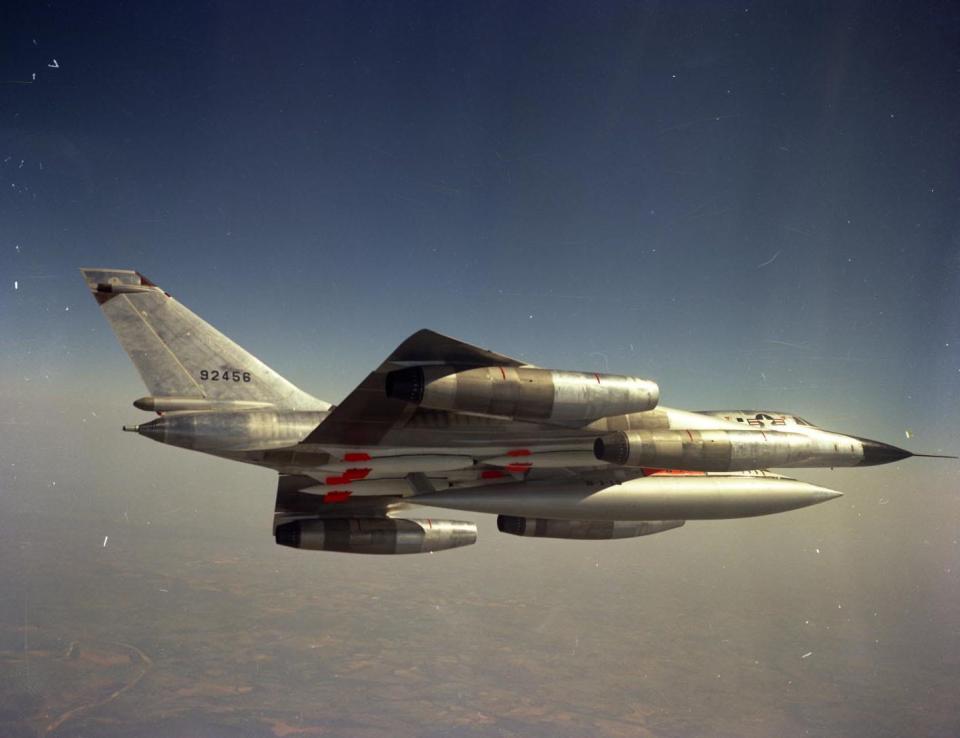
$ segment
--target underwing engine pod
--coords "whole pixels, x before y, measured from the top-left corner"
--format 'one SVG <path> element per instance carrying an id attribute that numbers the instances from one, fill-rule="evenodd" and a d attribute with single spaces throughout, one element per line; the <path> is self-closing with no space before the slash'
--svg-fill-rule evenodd
<path id="1" fill-rule="evenodd" d="M 275 531 L 276 544 L 300 549 L 388 555 L 439 551 L 474 544 L 478 536 L 475 523 L 461 521 L 382 518 L 346 518 L 342 519 L 309 519 L 297 520 L 279 525 Z"/>
<path id="2" fill-rule="evenodd" d="M 902 458 L 910 453 L 886 444 L 819 430 L 804 433 L 781 431 L 705 429 L 691 430 L 620 431 L 596 438 L 594 445 L 596 459 L 623 466 L 715 472 L 740 471 L 778 467 L 788 468 L 811 467 L 844 467 L 885 463 Z"/>
<path id="3" fill-rule="evenodd" d="M 426 408 L 528 421 L 565 425 L 586 423 L 605 417 L 648 411 L 656 407 L 659 401 L 659 387 L 655 382 L 635 377 L 497 365 L 459 370 L 452 366 L 416 366 L 393 371 L 384 378 L 387 397 L 414 403 Z"/>

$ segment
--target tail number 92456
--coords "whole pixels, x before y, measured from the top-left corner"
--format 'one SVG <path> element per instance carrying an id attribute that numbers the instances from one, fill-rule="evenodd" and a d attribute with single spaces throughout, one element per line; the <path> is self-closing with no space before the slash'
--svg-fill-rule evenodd
<path id="1" fill-rule="evenodd" d="M 249 383 L 252 375 L 248 372 L 235 370 L 213 370 L 201 369 L 199 374 L 202 381 L 215 381 L 240 382 Z"/>

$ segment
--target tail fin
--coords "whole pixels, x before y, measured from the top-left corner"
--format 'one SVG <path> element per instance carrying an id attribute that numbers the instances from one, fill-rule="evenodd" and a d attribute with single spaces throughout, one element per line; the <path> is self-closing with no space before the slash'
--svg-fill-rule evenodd
<path id="1" fill-rule="evenodd" d="M 81 269 L 83 276 L 123 347 L 130 357 L 152 396 L 144 409 L 165 406 L 196 406 L 224 404 L 249 405 L 270 405 L 282 409 L 320 411 L 328 410 L 331 406 L 299 389 L 193 313 L 139 273 L 131 270 Z"/>

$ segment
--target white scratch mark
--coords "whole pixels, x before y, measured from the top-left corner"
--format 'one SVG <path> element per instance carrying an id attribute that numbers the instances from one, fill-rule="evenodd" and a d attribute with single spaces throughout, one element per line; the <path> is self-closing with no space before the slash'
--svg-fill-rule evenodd
<path id="1" fill-rule="evenodd" d="M 801 656 L 802 659 L 806 659 L 812 656 L 813 652 L 807 652 Z"/>
<path id="2" fill-rule="evenodd" d="M 19 285 L 17 280 L 14 280 L 14 281 L 13 285 L 15 290 L 17 290 L 19 289 Z"/>
<path id="3" fill-rule="evenodd" d="M 107 544 L 109 537 L 110 536 L 105 536 L 102 547 L 105 548 Z"/>
<path id="4" fill-rule="evenodd" d="M 51 60 L 51 62 L 46 65 L 50 68 L 56 69 L 60 67 L 58 62 L 55 58 Z"/>
<path id="5" fill-rule="evenodd" d="M 807 349 L 807 343 L 797 343 L 779 340 L 771 339 L 765 339 L 766 343 L 776 344 L 799 349 Z"/>
<path id="6" fill-rule="evenodd" d="M 759 269 L 763 268 L 773 263 L 777 259 L 781 252 L 778 250 L 773 256 L 766 261 L 758 265 L 756 268 Z"/>

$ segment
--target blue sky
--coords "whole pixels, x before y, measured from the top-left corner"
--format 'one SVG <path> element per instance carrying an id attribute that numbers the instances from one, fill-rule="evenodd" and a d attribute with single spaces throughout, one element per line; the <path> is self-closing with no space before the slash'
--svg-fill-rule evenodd
<path id="1" fill-rule="evenodd" d="M 757 405 L 790 408 L 831 424 L 859 416 L 882 435 L 925 424 L 944 429 L 960 400 L 958 99 L 960 64 L 956 12 L 881 3 L 864 10 L 820 3 L 791 8 L 688 2 L 673 4 L 491 4 L 288 3 L 280 13 L 209 3 L 164 4 L 119 14 L 109 5 L 50 4 L 24 11 L 4 60 L 0 133 L 0 320 L 5 342 L 0 370 L 9 376 L 43 370 L 70 393 L 77 385 L 67 366 L 134 379 L 74 270 L 85 265 L 138 268 L 295 381 L 335 402 L 404 336 L 425 325 L 544 365 L 650 375 L 662 382 L 664 402 L 684 406 Z"/>

